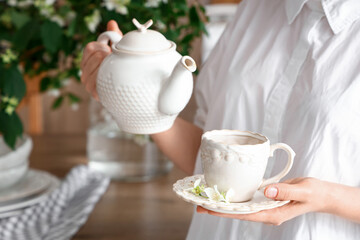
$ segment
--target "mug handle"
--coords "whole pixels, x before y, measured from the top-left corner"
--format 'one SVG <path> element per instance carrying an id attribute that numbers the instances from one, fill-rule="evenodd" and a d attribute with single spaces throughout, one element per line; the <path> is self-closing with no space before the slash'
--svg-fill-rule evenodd
<path id="1" fill-rule="evenodd" d="M 272 157 L 275 150 L 280 149 L 284 150 L 287 152 L 288 156 L 288 160 L 287 164 L 283 170 L 280 173 L 273 177 L 267 179 L 263 179 L 262 183 L 260 185 L 259 189 L 260 189 L 270 184 L 276 183 L 280 181 L 280 179 L 287 175 L 291 168 L 293 164 L 294 156 L 295 158 L 295 153 L 292 149 L 291 147 L 286 144 L 282 143 L 277 143 L 270 146 L 270 157 Z"/>
<path id="2" fill-rule="evenodd" d="M 104 43 L 102 44 L 108 45 L 108 42 L 111 41 L 113 45 L 114 44 L 118 42 L 122 39 L 122 37 L 119 33 L 112 31 L 106 31 L 99 35 L 98 39 L 97 37 L 97 42 Z"/>

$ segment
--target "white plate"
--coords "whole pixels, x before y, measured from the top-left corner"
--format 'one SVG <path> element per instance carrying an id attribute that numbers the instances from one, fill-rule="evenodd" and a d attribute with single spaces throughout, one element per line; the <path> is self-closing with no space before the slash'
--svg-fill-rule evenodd
<path id="1" fill-rule="evenodd" d="M 232 214 L 247 214 L 257 212 L 263 210 L 270 209 L 282 206 L 290 202 L 288 201 L 277 201 L 266 198 L 261 191 L 257 191 L 254 196 L 250 201 L 237 203 L 213 202 L 204 197 L 198 196 L 194 194 L 190 191 L 188 189 L 193 187 L 195 181 L 199 178 L 201 178 L 201 183 L 199 184 L 204 184 L 206 187 L 206 183 L 203 175 L 194 175 L 177 181 L 173 186 L 173 190 L 179 197 L 188 202 L 216 212 Z"/>
<path id="2" fill-rule="evenodd" d="M 0 214 L 0 219 L 5 218 L 16 216 L 21 214 L 22 212 L 22 210 L 12 210 L 14 211 L 9 211 L 1 213 Z"/>
<path id="3" fill-rule="evenodd" d="M 48 187 L 50 182 L 49 180 L 50 178 L 48 173 L 43 172 L 36 170 L 28 170 L 25 176 L 18 183 L 11 187 L 0 191 L 0 205 L 10 201 L 18 200 L 27 197 L 34 195 L 43 191 Z"/>
<path id="4" fill-rule="evenodd" d="M 45 191 L 38 193 L 40 194 L 33 195 L 29 197 L 20 199 L 15 201 L 8 202 L 7 204 L 0 204 L 0 213 L 16 210 L 30 206 L 38 203 L 45 199 L 48 195 L 56 189 L 60 184 L 60 182 L 58 178 L 50 174 L 43 171 L 35 170 L 31 170 L 38 173 L 36 174 L 44 174 L 48 177 L 44 178 L 48 183 L 48 187 Z"/>

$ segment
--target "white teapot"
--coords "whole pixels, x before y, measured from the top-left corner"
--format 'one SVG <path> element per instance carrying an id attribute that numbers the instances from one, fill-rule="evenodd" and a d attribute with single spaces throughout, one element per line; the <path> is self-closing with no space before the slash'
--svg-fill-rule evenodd
<path id="1" fill-rule="evenodd" d="M 97 82 L 96 86 L 100 101 L 107 110 L 111 113 L 121 130 L 132 133 L 139 134 L 150 134 L 164 131 L 170 128 L 179 112 L 186 106 L 191 96 L 193 88 L 193 79 L 192 74 L 196 69 L 195 61 L 189 56 L 181 56 L 176 50 L 176 44 L 168 40 L 160 33 L 156 31 L 147 29 L 153 24 L 151 19 L 143 25 L 139 23 L 135 18 L 132 23 L 139 29 L 134 31 L 129 32 L 122 37 L 118 33 L 111 31 L 104 32 L 98 38 L 99 42 L 106 44 L 110 41 L 112 42 L 112 53 L 104 59 L 98 71 Z"/>

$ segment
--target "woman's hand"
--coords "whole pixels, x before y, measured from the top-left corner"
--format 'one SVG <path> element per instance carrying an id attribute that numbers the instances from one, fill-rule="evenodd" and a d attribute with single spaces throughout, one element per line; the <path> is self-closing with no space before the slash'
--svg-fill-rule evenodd
<path id="1" fill-rule="evenodd" d="M 80 65 L 82 73 L 81 77 L 81 81 L 85 86 L 87 91 L 98 101 L 98 95 L 96 89 L 96 80 L 98 72 L 99 67 L 104 58 L 111 53 L 111 48 L 107 45 L 95 41 L 87 44 L 84 50 L 82 60 Z M 107 31 L 113 31 L 117 32 L 122 35 L 122 34 L 117 24 L 114 20 L 110 20 L 107 25 Z"/>
<path id="2" fill-rule="evenodd" d="M 250 221 L 261 222 L 268 224 L 279 225 L 288 220 L 308 212 L 318 211 L 320 212 L 327 211 L 327 197 L 328 187 L 327 183 L 314 178 L 298 178 L 294 179 L 288 180 L 283 183 L 274 184 L 267 186 L 264 192 L 265 196 L 271 199 L 278 200 L 289 200 L 291 202 L 281 207 L 268 210 L 264 210 L 256 213 L 248 214 L 227 214 L 219 213 L 207 210 L 201 207 L 196 208 L 198 213 L 207 213 L 215 216 L 231 218 Z"/>

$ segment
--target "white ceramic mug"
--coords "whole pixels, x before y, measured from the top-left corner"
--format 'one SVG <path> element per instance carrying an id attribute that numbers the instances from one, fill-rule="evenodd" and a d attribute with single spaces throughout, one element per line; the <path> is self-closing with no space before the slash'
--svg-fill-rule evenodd
<path id="1" fill-rule="evenodd" d="M 220 192 L 226 192 L 230 189 L 233 189 L 233 194 L 228 201 L 233 202 L 241 202 L 250 200 L 256 191 L 264 187 L 269 184 L 278 182 L 282 178 L 289 172 L 293 164 L 295 153 L 288 145 L 281 143 L 270 145 L 268 138 L 260 134 L 246 131 L 230 130 L 213 130 L 203 134 L 200 148 L 202 163 L 206 184 L 210 187 L 217 185 Z M 275 149 L 281 149 L 286 151 L 288 155 L 288 161 L 284 169 L 277 175 L 268 179 L 263 179 L 269 157 L 272 157 Z"/>

